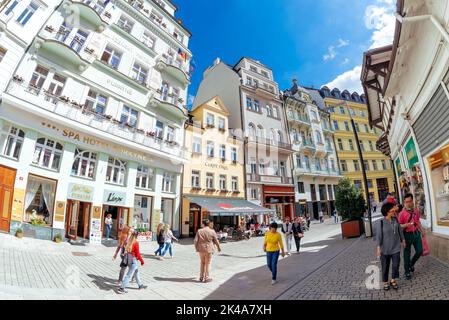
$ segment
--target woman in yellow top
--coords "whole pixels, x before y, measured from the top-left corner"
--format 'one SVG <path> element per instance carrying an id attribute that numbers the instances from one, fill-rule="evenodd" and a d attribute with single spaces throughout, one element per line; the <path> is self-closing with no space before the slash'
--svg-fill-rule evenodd
<path id="1" fill-rule="evenodd" d="M 263 248 L 267 255 L 267 265 L 269 269 L 272 273 L 272 285 L 276 284 L 277 274 L 277 265 L 279 257 L 280 251 L 283 258 L 285 254 L 281 233 L 277 232 L 278 227 L 278 223 L 271 223 L 269 232 L 266 233 L 265 238 L 264 244 Z"/>

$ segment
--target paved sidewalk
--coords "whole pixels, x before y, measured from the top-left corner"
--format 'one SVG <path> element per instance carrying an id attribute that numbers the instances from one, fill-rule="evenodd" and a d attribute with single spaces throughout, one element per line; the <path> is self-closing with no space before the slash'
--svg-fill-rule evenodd
<path id="1" fill-rule="evenodd" d="M 175 259 L 162 261 L 155 259 L 153 252 L 156 247 L 153 243 L 141 245 L 146 265 L 138 270 L 148 289 L 140 291 L 136 289 L 136 283 L 131 283 L 128 295 L 116 294 L 119 261 L 111 261 L 114 249 L 100 246 L 77 247 L 64 242 L 60 244 L 27 238 L 19 239 L 0 233 L 0 299 L 81 299 L 85 300 L 102 299 L 151 299 L 155 300 L 226 299 L 244 300 L 253 299 L 269 300 L 278 299 L 411 299 L 419 298 L 436 299 L 449 299 L 449 266 L 427 256 L 418 263 L 415 278 L 412 282 L 400 281 L 402 288 L 397 292 L 384 292 L 380 290 L 367 290 L 365 282 L 369 275 L 365 273 L 366 268 L 379 266 L 375 257 L 375 243 L 370 239 L 341 239 L 340 226 L 329 219 L 323 224 L 313 223 L 311 229 L 303 240 L 301 253 L 279 260 L 279 282 L 272 287 L 270 273 L 265 265 L 266 258 L 262 248 L 263 238 L 255 238 L 248 241 L 232 242 L 222 245 L 222 253 L 214 256 L 212 274 L 214 282 L 206 284 L 198 282 L 199 260 L 193 248 L 192 239 L 187 239 L 174 246 Z"/>

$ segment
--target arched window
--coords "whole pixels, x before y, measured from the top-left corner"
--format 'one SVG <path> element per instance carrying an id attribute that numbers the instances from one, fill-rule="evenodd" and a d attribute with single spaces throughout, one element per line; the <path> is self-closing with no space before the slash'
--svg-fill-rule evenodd
<path id="1" fill-rule="evenodd" d="M 95 170 L 97 161 L 97 154 L 93 152 L 80 150 L 81 149 L 76 149 L 74 161 L 72 167 L 72 175 L 86 178 L 93 179 L 95 174 Z"/>
<path id="2" fill-rule="evenodd" d="M 126 162 L 123 161 L 119 159 L 111 157 L 109 157 L 108 162 L 108 164 L 106 176 L 106 181 L 112 183 L 120 185 L 124 185 L 125 181 L 126 169 Z"/>
<path id="3" fill-rule="evenodd" d="M 322 137 L 320 132 L 318 131 L 316 131 L 316 135 L 317 143 L 321 144 L 322 142 Z"/>
<path id="4" fill-rule="evenodd" d="M 45 138 L 38 138 L 36 144 L 32 163 L 36 165 L 54 170 L 58 170 L 60 165 L 61 160 L 63 151 L 63 145 L 53 140 Z"/>
<path id="5" fill-rule="evenodd" d="M 6 132 L 8 132 L 3 152 L 3 155 L 17 159 L 19 158 L 20 152 L 23 144 L 25 133 L 21 130 L 15 127 L 12 126 L 7 128 Z"/>
<path id="6" fill-rule="evenodd" d="M 254 138 L 256 137 L 256 129 L 254 125 L 255 124 L 250 123 L 248 127 L 249 127 L 249 137 Z"/>

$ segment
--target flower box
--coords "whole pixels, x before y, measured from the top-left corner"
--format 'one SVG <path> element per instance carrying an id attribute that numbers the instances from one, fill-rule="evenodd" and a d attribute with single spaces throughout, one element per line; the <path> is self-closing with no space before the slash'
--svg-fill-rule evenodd
<path id="1" fill-rule="evenodd" d="M 24 81 L 22 77 L 21 76 L 15 75 L 13 78 L 14 81 L 22 83 Z"/>
<path id="2" fill-rule="evenodd" d="M 110 18 L 112 17 L 111 13 L 107 12 L 105 12 L 104 15 L 105 17 Z"/>

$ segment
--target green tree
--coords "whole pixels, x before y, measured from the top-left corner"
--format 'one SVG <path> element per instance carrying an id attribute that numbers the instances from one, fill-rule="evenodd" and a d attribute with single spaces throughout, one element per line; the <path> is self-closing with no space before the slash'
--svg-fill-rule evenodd
<path id="1" fill-rule="evenodd" d="M 336 189 L 336 198 L 335 205 L 344 222 L 345 221 L 352 221 L 361 219 L 363 217 L 365 210 L 365 201 L 363 195 L 359 189 L 354 186 L 348 178 L 341 178 Z"/>

